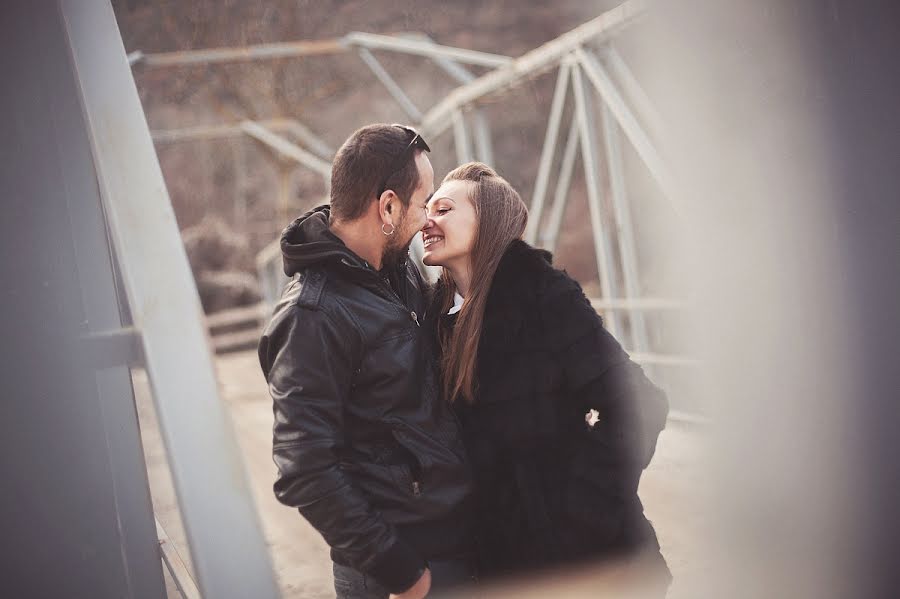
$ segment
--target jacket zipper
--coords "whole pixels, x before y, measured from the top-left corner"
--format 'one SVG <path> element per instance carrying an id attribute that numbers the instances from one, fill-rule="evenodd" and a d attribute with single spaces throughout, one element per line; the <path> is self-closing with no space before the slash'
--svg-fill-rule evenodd
<path id="1" fill-rule="evenodd" d="M 398 306 L 402 308 L 405 313 L 407 308 L 399 296 L 386 280 L 379 277 L 379 286 L 382 286 L 390 295 Z M 418 319 L 418 316 L 415 311 L 409 311 L 409 315 L 412 321 L 419 327 L 421 326 Z"/>
<path id="2" fill-rule="evenodd" d="M 389 295 L 393 303 L 402 310 L 404 314 L 408 314 L 417 327 L 421 326 L 415 311 L 406 312 L 408 308 L 388 282 L 369 267 L 365 268 L 354 265 L 346 259 L 342 259 L 342 263 L 351 268 L 358 269 L 375 276 L 377 281 L 376 285 L 386 291 Z"/>
<path id="3" fill-rule="evenodd" d="M 397 442 L 406 449 L 415 461 L 417 474 L 410 469 L 412 479 L 411 484 L 413 495 L 417 497 L 421 495 L 422 486 L 422 482 L 415 479 L 424 475 L 426 467 L 421 458 L 411 449 L 401 439 L 407 436 L 406 432 L 398 429 L 412 427 L 406 423 L 398 420 L 393 420 L 388 422 L 390 422 L 397 438 Z"/>

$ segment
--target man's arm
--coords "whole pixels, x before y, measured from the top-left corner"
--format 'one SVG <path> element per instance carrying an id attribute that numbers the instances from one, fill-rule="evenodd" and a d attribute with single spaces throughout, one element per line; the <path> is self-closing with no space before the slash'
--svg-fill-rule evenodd
<path id="1" fill-rule="evenodd" d="M 328 544 L 347 556 L 353 567 L 370 574 L 392 591 L 401 592 L 411 587 L 422 575 L 425 563 L 416 550 L 399 539 L 393 526 L 386 522 L 340 468 L 337 451 L 345 444 L 343 413 L 355 367 L 354 348 L 362 347 L 358 333 L 349 326 L 339 326 L 324 310 L 293 305 L 278 316 L 260 342 L 260 358 L 274 404 L 273 457 L 279 472 L 274 488 L 277 500 L 295 508 L 322 534 Z"/>

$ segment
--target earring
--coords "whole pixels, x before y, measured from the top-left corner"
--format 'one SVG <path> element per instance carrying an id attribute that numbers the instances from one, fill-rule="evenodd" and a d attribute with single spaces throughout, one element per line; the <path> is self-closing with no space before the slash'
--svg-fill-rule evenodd
<path id="1" fill-rule="evenodd" d="M 381 229 L 382 233 L 387 236 L 390 236 L 394 234 L 395 228 L 393 224 L 391 223 L 387 223 L 389 224 L 391 228 L 389 232 L 385 230 L 385 224 L 382 224 Z"/>

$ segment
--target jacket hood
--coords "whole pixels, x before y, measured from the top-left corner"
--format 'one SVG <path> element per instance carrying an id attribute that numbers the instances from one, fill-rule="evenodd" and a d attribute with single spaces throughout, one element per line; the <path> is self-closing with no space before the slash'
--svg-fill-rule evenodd
<path id="1" fill-rule="evenodd" d="M 323 205 L 317 207 L 298 218 L 285 228 L 281 236 L 280 243 L 283 259 L 283 270 L 289 278 L 304 268 L 317 264 L 343 261 L 354 267 L 365 267 L 364 263 L 329 229 L 330 205 Z"/>

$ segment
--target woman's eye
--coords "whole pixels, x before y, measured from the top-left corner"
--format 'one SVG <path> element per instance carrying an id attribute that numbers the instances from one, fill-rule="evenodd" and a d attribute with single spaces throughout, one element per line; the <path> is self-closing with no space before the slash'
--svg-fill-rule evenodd
<path id="1" fill-rule="evenodd" d="M 449 208 L 442 208 L 436 211 L 439 214 L 443 214 L 449 212 Z"/>

